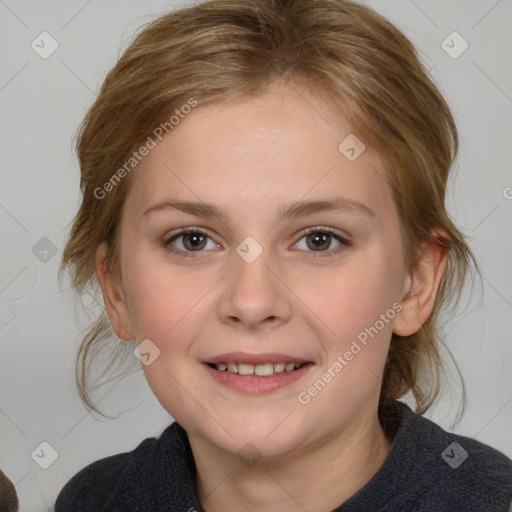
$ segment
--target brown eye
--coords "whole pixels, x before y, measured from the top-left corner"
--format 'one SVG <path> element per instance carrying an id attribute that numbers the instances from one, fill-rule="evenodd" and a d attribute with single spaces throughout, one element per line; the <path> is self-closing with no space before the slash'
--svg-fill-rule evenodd
<path id="1" fill-rule="evenodd" d="M 314 249 L 312 250 L 318 249 L 322 251 L 328 249 L 331 243 L 331 235 L 327 233 L 323 232 L 316 232 L 318 233 L 311 234 L 306 237 L 306 242 L 310 248 Z"/>
<path id="2" fill-rule="evenodd" d="M 302 237 L 297 244 L 297 248 L 306 252 L 315 253 L 319 256 L 327 256 L 334 255 L 340 251 L 342 251 L 351 244 L 348 241 L 340 235 L 328 228 L 315 228 L 313 229 L 309 229 L 302 232 Z M 337 244 L 338 245 L 333 248 L 333 244 Z M 303 239 L 306 243 L 301 243 Z"/>
<path id="3" fill-rule="evenodd" d="M 183 245 L 188 249 L 194 251 L 203 249 L 206 243 L 206 237 L 201 233 L 189 233 L 184 235 L 183 236 Z"/>
<path id="4" fill-rule="evenodd" d="M 166 249 L 173 253 L 176 253 L 185 256 L 191 256 L 195 252 L 205 252 L 204 250 L 210 240 L 214 248 L 219 246 L 213 242 L 209 236 L 201 230 L 191 228 L 189 229 L 183 230 L 175 234 L 166 240 L 165 240 L 163 244 Z"/>

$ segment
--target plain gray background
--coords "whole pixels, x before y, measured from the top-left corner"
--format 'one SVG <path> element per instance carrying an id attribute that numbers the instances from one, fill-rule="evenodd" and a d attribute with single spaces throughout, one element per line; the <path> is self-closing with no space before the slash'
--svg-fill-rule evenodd
<path id="1" fill-rule="evenodd" d="M 153 396 L 140 371 L 105 390 L 100 405 L 112 413 L 126 411 L 114 420 L 96 420 L 80 402 L 74 382 L 74 360 L 81 333 L 87 322 L 66 282 L 59 286 L 58 271 L 64 238 L 79 202 L 79 173 L 72 140 L 88 106 L 92 103 L 104 77 L 137 29 L 156 16 L 187 2 L 102 0 L 48 2 L 0 0 L 0 37 L 3 63 L 0 69 L 1 149 L 0 225 L 1 229 L 0 303 L 0 466 L 16 485 L 23 511 L 51 510 L 57 494 L 69 478 L 88 463 L 112 454 L 132 450 L 145 437 L 158 435 L 172 420 Z M 479 439 L 512 457 L 512 346 L 510 332 L 512 313 L 512 233 L 512 177 L 509 154 L 512 139 L 511 0 L 434 1 L 418 0 L 377 0 L 366 2 L 390 19 L 412 39 L 454 112 L 461 136 L 461 151 L 448 194 L 451 213 L 466 235 L 482 267 L 483 294 L 477 284 L 464 312 L 451 319 L 446 328 L 447 343 L 456 358 L 468 388 L 468 408 L 462 420 L 453 426 L 459 395 L 454 383 L 447 386 L 454 389 L 427 416 L 452 431 Z M 44 60 L 30 45 L 46 30 L 58 44 L 56 51 Z M 49 443 L 58 457 L 46 470 L 39 466 L 54 452 L 41 442 Z M 45 50 L 52 48 L 46 38 Z"/>

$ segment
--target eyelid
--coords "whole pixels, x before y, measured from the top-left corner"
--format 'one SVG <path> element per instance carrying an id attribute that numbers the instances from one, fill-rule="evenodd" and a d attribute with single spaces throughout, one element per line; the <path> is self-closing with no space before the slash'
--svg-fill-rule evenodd
<path id="1" fill-rule="evenodd" d="M 179 228 L 166 235 L 164 238 L 168 239 L 167 240 L 171 239 L 176 236 L 190 233 L 194 233 L 198 232 L 205 235 L 210 236 L 207 230 L 204 228 L 197 227 L 193 226 L 188 226 L 190 227 Z"/>
<path id="2" fill-rule="evenodd" d="M 325 232 L 334 235 L 340 239 L 342 239 L 347 245 L 350 244 L 350 237 L 346 234 L 334 229 L 326 226 L 319 225 L 313 227 L 302 229 L 298 234 L 301 238 L 305 235 L 312 233 L 319 232 Z"/>
<path id="3" fill-rule="evenodd" d="M 336 235 L 341 238 L 347 243 L 350 243 L 350 238 L 347 234 L 341 233 L 333 228 L 321 225 L 313 226 L 314 227 L 305 228 L 299 231 L 297 236 L 301 238 L 305 235 L 314 232 L 327 232 Z M 167 242 L 171 239 L 176 236 L 199 232 L 213 239 L 205 228 L 191 226 L 189 227 L 181 228 L 171 234 L 164 237 Z"/>

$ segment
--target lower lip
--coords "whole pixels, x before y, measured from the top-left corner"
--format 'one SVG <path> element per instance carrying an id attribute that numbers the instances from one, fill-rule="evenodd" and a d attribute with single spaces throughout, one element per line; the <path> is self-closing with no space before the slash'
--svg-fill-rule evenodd
<path id="1" fill-rule="evenodd" d="M 219 371 L 205 363 L 203 363 L 206 369 L 216 381 L 234 390 L 245 393 L 256 394 L 267 393 L 282 388 L 295 382 L 303 377 L 313 365 L 312 363 L 305 363 L 299 368 L 293 371 L 285 371 L 264 377 L 255 375 L 241 375 L 224 371 Z"/>

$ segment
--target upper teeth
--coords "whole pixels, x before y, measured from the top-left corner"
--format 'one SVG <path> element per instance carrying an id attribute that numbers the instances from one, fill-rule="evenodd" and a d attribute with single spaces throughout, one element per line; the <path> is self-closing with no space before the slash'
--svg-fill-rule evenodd
<path id="1" fill-rule="evenodd" d="M 302 363 L 265 363 L 256 365 L 241 363 L 220 363 L 215 365 L 216 369 L 220 371 L 224 371 L 226 370 L 231 373 L 237 373 L 241 375 L 248 375 L 269 376 L 275 373 L 281 373 L 284 371 L 291 371 L 302 366 Z"/>

